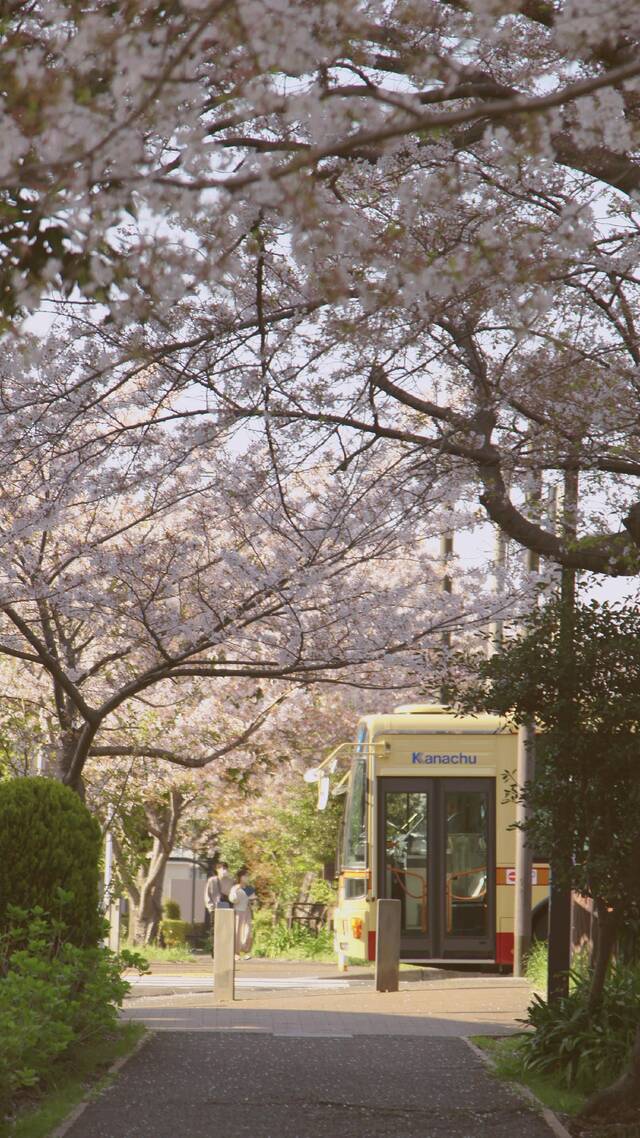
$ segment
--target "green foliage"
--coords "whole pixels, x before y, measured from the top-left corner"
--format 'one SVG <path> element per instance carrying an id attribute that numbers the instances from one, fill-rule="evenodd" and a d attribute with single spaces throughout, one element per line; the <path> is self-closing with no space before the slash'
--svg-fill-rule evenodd
<path id="1" fill-rule="evenodd" d="M 547 942 L 537 941 L 533 941 L 530 950 L 527 955 L 525 965 L 525 974 L 527 979 L 533 987 L 545 992 L 547 988 L 548 956 L 548 946 Z"/>
<path id="2" fill-rule="evenodd" d="M 313 881 L 309 890 L 309 902 L 323 904 L 329 906 L 336 905 L 338 900 L 338 895 L 337 888 L 329 882 L 322 878 L 318 878 Z"/>
<path id="3" fill-rule="evenodd" d="M 530 984 L 541 992 L 546 994 L 548 975 L 548 941 L 533 941 L 525 963 L 525 975 Z M 576 984 L 584 982 L 589 976 L 589 953 L 585 947 L 574 954 L 569 981 L 569 987 L 571 991 L 575 988 Z"/>
<path id="4" fill-rule="evenodd" d="M 187 943 L 169 948 L 163 948 L 157 945 L 144 945 L 143 954 L 145 961 L 156 962 L 201 962 L 201 957 L 194 953 L 191 947 Z M 210 941 L 208 947 L 210 956 Z"/>
<path id="5" fill-rule="evenodd" d="M 271 958 L 284 958 L 300 960 L 317 960 L 334 959 L 333 936 L 328 930 L 322 930 L 316 935 L 303 925 L 295 924 L 289 929 L 284 921 L 279 921 L 274 925 L 270 918 L 254 922 L 254 939 L 252 951 L 255 956 Z"/>
<path id="6" fill-rule="evenodd" d="M 526 1023 L 535 1030 L 523 1039 L 521 1051 L 523 1069 L 535 1073 L 554 1073 L 562 1085 L 591 1091 L 610 1082 L 628 1062 L 640 1014 L 640 968 L 615 964 L 606 981 L 602 1000 L 596 1010 L 588 1010 L 589 976 L 579 972 L 572 974 L 573 988 L 569 995 L 550 1005 L 535 995 L 529 1009 Z"/>
<path id="7" fill-rule="evenodd" d="M 571 1115 L 577 1113 L 584 1103 L 586 1096 L 575 1088 L 567 1089 L 553 1072 L 543 1074 L 526 1069 L 523 1065 L 523 1035 L 505 1037 L 471 1037 L 474 1044 L 490 1055 L 495 1071 L 499 1078 L 517 1082 L 529 1088 L 544 1105 L 557 1112 Z"/>
<path id="8" fill-rule="evenodd" d="M 190 927 L 189 922 L 178 919 L 165 919 L 160 922 L 160 931 L 164 944 L 168 948 L 173 948 L 184 945 L 186 942 L 187 933 Z"/>
<path id="9" fill-rule="evenodd" d="M 536 780 L 523 791 L 534 813 L 529 828 L 533 846 L 555 863 L 557 877 L 580 892 L 597 899 L 623 922 L 637 918 L 640 901 L 640 878 L 636 870 L 640 851 L 640 765 L 638 761 L 638 739 L 640 735 L 640 612 L 636 607 L 593 603 L 576 605 L 574 613 L 555 601 L 529 615 L 522 633 L 508 642 L 490 660 L 476 661 L 477 683 L 463 701 L 468 707 L 481 708 L 510 716 L 518 723 L 534 716 L 541 728 L 536 745 Z"/>
<path id="10" fill-rule="evenodd" d="M 325 811 L 317 811 L 317 787 L 305 784 L 300 777 L 299 783 L 287 788 L 286 797 L 279 801 L 266 800 L 257 803 L 254 823 L 249 833 L 245 824 L 235 830 L 232 824 L 226 826 L 220 845 L 221 855 L 233 871 L 243 864 L 249 865 L 260 896 L 283 906 L 298 898 L 306 876 L 314 875 L 320 880 L 325 863 L 335 860 L 338 829 L 343 807 L 343 800 L 331 799 Z M 319 891 L 317 899 L 325 903 L 334 903 L 334 891 L 317 880 L 313 885 Z"/>
<path id="11" fill-rule="evenodd" d="M 67 900 L 64 917 L 70 942 L 79 946 L 97 945 L 102 932 L 102 921 L 98 906 L 99 861 L 101 850 L 101 832 L 98 824 L 74 792 L 57 781 L 39 777 L 28 777 L 0 781 L 0 935 L 10 927 L 9 905 L 30 909 L 36 906 L 49 913 L 59 914 L 61 887 Z"/>
<path id="12" fill-rule="evenodd" d="M 230 872 L 234 873 L 243 865 L 247 864 L 247 837 L 243 826 L 243 831 L 236 833 L 231 824 L 219 841 L 219 860 L 227 863 L 230 868 Z"/>
<path id="13" fill-rule="evenodd" d="M 10 1138 L 48 1138 L 54 1129 L 62 1123 L 87 1094 L 88 1087 L 95 1091 L 108 1083 L 108 1070 L 115 1061 L 130 1054 L 145 1033 L 143 1024 L 129 1022 L 119 1024 L 116 1030 L 110 1031 L 98 1040 L 84 1042 L 80 1045 L 65 1052 L 52 1069 L 50 1079 L 45 1078 L 39 1087 L 35 1106 L 32 1095 L 25 1103 L 20 1105 L 17 1114 L 10 1123 Z M 4 1132 L 0 1123 L 0 1135 L 4 1138 Z"/>
<path id="14" fill-rule="evenodd" d="M 163 904 L 163 909 L 164 917 L 169 921 L 179 921 L 181 917 L 181 911 L 179 903 L 172 899 L 166 899 Z"/>
<path id="15" fill-rule="evenodd" d="M 117 1010 L 130 987 L 120 974 L 125 965 L 146 970 L 146 963 L 133 954 L 124 952 L 118 956 L 102 946 L 80 947 L 69 940 L 69 930 L 62 919 L 49 917 L 39 906 L 29 910 L 9 906 L 7 916 L 11 923 L 0 936 L 0 1116 L 5 1113 L 18 1091 L 36 1086 L 50 1071 L 56 1060 L 74 1047 L 100 1037 L 117 1024 Z M 71 902 L 63 896 L 58 899 L 60 909 L 72 908 Z"/>

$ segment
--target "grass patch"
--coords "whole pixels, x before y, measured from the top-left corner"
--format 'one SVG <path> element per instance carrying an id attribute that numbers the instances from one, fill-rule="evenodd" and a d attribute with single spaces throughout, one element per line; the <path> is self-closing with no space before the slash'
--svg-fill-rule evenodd
<path id="1" fill-rule="evenodd" d="M 290 929 L 283 920 L 275 924 L 259 917 L 254 923 L 254 938 L 252 952 L 254 956 L 272 959 L 304 961 L 309 960 L 326 963 L 336 961 L 333 933 L 326 929 L 320 929 L 316 935 L 308 928 L 299 924 L 293 924 Z"/>
<path id="2" fill-rule="evenodd" d="M 121 1024 L 113 1034 L 93 1043 L 84 1043 L 73 1053 L 56 1063 L 46 1081 L 37 1094 L 37 1099 L 32 1096 L 25 1098 L 15 1118 L 0 1125 L 0 1138 L 46 1138 L 69 1114 L 90 1091 L 95 1094 L 109 1083 L 108 1069 L 116 1060 L 129 1054 L 146 1031 L 143 1025 L 133 1023 Z"/>
<path id="3" fill-rule="evenodd" d="M 520 1053 L 520 1047 L 523 1036 L 513 1036 L 498 1039 L 490 1037 L 478 1036 L 472 1038 L 472 1042 L 490 1056 L 497 1076 L 502 1079 L 518 1083 L 528 1088 L 544 1105 L 561 1114 L 574 1115 L 586 1101 L 587 1096 L 574 1089 L 567 1089 L 558 1078 L 550 1074 L 537 1074 L 524 1069 Z"/>
<path id="4" fill-rule="evenodd" d="M 139 953 L 150 963 L 159 962 L 198 963 L 202 962 L 203 958 L 210 954 L 204 952 L 200 953 L 195 953 L 187 945 L 164 948 L 154 945 L 149 945 L 142 947 L 126 946 Z"/>
<path id="5" fill-rule="evenodd" d="M 525 961 L 525 974 L 526 978 L 534 988 L 546 996 L 547 986 L 548 954 L 548 942 L 533 940 Z"/>

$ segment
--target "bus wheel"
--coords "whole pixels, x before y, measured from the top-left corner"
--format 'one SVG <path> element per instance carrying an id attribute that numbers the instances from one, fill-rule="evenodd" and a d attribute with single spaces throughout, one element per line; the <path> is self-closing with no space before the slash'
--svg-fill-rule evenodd
<path id="1" fill-rule="evenodd" d="M 549 901 L 547 897 L 536 905 L 532 912 L 532 923 L 531 928 L 533 940 L 543 941 L 547 942 L 548 936 L 549 912 Z"/>

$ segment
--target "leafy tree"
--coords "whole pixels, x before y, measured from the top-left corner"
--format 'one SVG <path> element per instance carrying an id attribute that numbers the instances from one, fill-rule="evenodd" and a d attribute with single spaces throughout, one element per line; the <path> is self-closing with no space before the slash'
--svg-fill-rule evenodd
<path id="1" fill-rule="evenodd" d="M 302 776 L 305 769 L 317 765 L 320 757 L 339 745 L 353 738 L 358 715 L 380 705 L 381 696 L 375 692 L 327 688 L 297 692 L 282 710 L 278 725 L 261 749 L 264 771 L 261 778 L 232 786 L 217 799 L 215 806 L 220 833 L 220 848 L 233 868 L 244 862 L 250 867 L 261 897 L 277 906 L 286 905 L 308 889 L 315 895 L 325 866 L 335 862 L 344 799 L 330 797 L 326 810 L 317 810 L 317 786 L 305 783 Z"/>
<path id="2" fill-rule="evenodd" d="M 319 812 L 317 808 L 317 787 L 305 784 L 298 771 L 285 782 L 280 779 L 278 795 L 266 794 L 252 802 L 250 809 L 251 825 L 234 822 L 233 813 L 227 810 L 220 847 L 221 854 L 236 869 L 242 863 L 249 865 L 261 897 L 280 909 L 310 891 L 315 896 L 314 885 L 322 876 L 325 865 L 335 862 L 339 826 L 343 808 L 342 799 L 330 799 L 325 811 Z"/>
<path id="3" fill-rule="evenodd" d="M 563 604 L 557 600 L 530 614 L 522 631 L 509 640 L 490 659 L 478 662 L 478 685 L 466 694 L 466 703 L 506 715 L 520 723 L 535 718 L 541 731 L 536 746 L 536 778 L 522 790 L 533 811 L 529 827 L 532 841 L 566 877 L 566 884 L 593 899 L 598 917 L 598 934 L 591 989 L 591 1006 L 599 1002 L 611 953 L 620 929 L 637 919 L 640 908 L 640 765 L 637 742 L 640 737 L 640 614 L 635 606 L 592 602 L 575 606 L 569 644 L 563 631 Z"/>

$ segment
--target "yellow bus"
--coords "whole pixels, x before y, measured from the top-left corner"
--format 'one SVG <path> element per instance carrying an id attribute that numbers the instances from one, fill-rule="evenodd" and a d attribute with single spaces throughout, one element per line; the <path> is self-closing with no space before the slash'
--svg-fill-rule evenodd
<path id="1" fill-rule="evenodd" d="M 401 902 L 401 958 L 406 961 L 439 964 L 474 963 L 510 967 L 513 962 L 513 926 L 515 887 L 515 805 L 505 793 L 504 772 L 516 772 L 517 733 L 495 716 L 456 717 L 437 705 L 405 705 L 386 715 L 367 715 L 360 720 L 350 766 L 344 824 L 335 929 L 337 952 L 368 962 L 376 958 L 376 899 L 393 897 Z M 543 918 L 548 898 L 548 864 L 536 862 L 533 869 L 533 917 Z"/>

